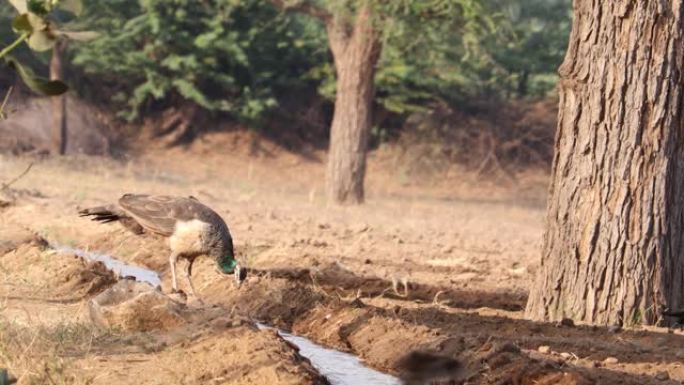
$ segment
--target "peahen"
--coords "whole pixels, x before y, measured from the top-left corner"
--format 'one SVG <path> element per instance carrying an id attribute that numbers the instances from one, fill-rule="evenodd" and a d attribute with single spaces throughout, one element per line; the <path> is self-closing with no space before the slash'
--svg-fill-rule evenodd
<path id="1" fill-rule="evenodd" d="M 246 279 L 247 270 L 241 267 L 235 257 L 232 239 L 227 225 L 217 213 L 193 197 L 177 197 L 158 195 L 125 194 L 119 199 L 118 204 L 90 208 L 79 211 L 80 216 L 93 216 L 92 220 L 104 223 L 118 221 L 126 228 L 139 235 L 151 233 L 166 237 L 171 251 L 169 261 L 171 269 L 173 291 L 178 292 L 176 266 L 178 259 L 187 259 L 186 275 L 191 294 L 198 299 L 191 279 L 193 263 L 198 256 L 206 255 L 216 260 L 218 272 L 225 274 L 234 274 L 238 286 Z"/>

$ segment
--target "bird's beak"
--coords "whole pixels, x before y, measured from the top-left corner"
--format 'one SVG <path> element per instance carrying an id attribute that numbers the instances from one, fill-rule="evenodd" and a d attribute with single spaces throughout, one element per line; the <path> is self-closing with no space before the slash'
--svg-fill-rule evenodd
<path id="1" fill-rule="evenodd" d="M 235 281 L 238 287 L 240 287 L 244 280 L 246 279 L 247 275 L 247 269 L 239 265 L 237 265 L 235 269 L 234 274 Z"/>

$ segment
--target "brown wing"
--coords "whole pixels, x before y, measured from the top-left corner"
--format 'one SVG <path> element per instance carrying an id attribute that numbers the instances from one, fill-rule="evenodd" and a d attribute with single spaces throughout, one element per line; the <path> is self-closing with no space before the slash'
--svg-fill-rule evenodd
<path id="1" fill-rule="evenodd" d="M 187 198 L 156 195 L 125 194 L 119 201 L 120 206 L 146 229 L 152 232 L 165 236 L 169 236 L 173 234 L 177 220 L 190 220 L 196 218 L 196 213 L 193 209 L 193 202 Z"/>

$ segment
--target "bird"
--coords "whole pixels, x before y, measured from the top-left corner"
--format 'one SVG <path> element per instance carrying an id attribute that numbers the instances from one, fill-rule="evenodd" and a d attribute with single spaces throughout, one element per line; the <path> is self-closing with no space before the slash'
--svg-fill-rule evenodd
<path id="1" fill-rule="evenodd" d="M 80 217 L 89 217 L 93 220 L 101 223 L 118 222 L 136 235 L 154 234 L 167 238 L 170 251 L 169 261 L 171 272 L 173 293 L 179 293 L 176 270 L 178 259 L 187 259 L 186 272 L 187 282 L 193 297 L 202 302 L 196 293 L 192 280 L 192 267 L 197 257 L 204 255 L 215 259 L 217 270 L 223 274 L 234 274 L 238 287 L 246 278 L 247 270 L 240 265 L 235 257 L 233 241 L 228 227 L 220 215 L 193 196 L 185 197 L 126 193 L 118 200 L 118 204 L 113 204 L 83 209 L 78 211 Z"/>

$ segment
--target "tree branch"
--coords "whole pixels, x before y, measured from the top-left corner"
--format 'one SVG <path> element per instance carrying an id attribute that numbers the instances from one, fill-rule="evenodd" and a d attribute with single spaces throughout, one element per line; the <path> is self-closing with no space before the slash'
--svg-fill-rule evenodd
<path id="1" fill-rule="evenodd" d="M 316 18 L 326 23 L 330 22 L 333 18 L 333 15 L 326 10 L 311 3 L 307 1 L 299 1 L 289 5 L 287 0 L 270 0 L 271 3 L 282 10 L 287 11 L 292 11 L 297 12 L 311 16 Z"/>

